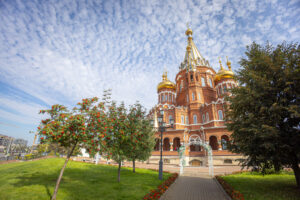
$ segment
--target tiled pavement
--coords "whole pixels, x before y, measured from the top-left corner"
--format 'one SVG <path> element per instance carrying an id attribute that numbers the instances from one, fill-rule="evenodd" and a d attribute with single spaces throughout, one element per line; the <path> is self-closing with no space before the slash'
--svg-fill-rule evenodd
<path id="1" fill-rule="evenodd" d="M 198 176 L 190 174 L 188 175 L 179 176 L 179 177 L 170 187 L 160 199 L 161 200 L 230 200 L 230 198 L 219 184 L 216 179 L 203 175 Z"/>

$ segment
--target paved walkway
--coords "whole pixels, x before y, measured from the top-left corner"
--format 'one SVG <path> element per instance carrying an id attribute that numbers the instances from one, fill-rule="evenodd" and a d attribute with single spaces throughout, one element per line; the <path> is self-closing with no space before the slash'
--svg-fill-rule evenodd
<path id="1" fill-rule="evenodd" d="M 178 178 L 170 187 L 160 199 L 161 200 L 230 200 L 230 198 L 219 184 L 216 179 L 203 175 L 193 175 L 189 174 L 187 175 L 179 176 Z"/>

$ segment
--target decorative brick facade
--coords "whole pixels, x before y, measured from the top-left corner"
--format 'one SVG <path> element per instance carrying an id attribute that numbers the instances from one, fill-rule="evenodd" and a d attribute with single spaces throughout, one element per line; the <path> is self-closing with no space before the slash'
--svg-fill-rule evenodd
<path id="1" fill-rule="evenodd" d="M 203 58 L 194 43 L 192 37 L 192 30 L 188 29 L 185 34 L 189 37 L 184 61 L 181 64 L 174 83 L 168 80 L 166 71 L 163 75 L 163 80 L 159 84 L 157 89 L 158 95 L 158 104 L 150 111 L 150 115 L 154 120 L 154 127 L 158 128 L 157 115 L 158 111 L 164 109 L 164 121 L 168 126 L 170 119 L 174 119 L 174 128 L 169 128 L 163 134 L 163 155 L 164 163 L 179 164 L 178 148 L 183 144 L 186 146 L 185 157 L 186 155 L 187 166 L 203 166 L 207 165 L 207 152 L 203 147 L 194 145 L 188 146 L 189 138 L 193 135 L 199 136 L 201 140 L 211 145 L 213 152 L 213 160 L 214 165 L 236 165 L 242 156 L 231 153 L 227 149 L 227 144 L 231 133 L 226 129 L 224 122 L 224 117 L 225 96 L 230 94 L 229 89 L 237 86 L 231 67 L 231 63 L 227 60 L 228 70 L 224 70 L 220 60 L 220 69 L 217 74 L 206 59 Z M 156 132 L 156 145 L 149 162 L 158 162 L 160 153 L 160 132 Z"/>

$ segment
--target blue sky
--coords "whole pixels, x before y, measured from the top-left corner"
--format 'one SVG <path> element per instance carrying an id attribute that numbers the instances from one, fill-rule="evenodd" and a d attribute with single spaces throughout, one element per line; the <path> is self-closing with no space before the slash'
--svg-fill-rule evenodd
<path id="1" fill-rule="evenodd" d="M 224 62 L 227 55 L 232 62 L 233 70 L 237 70 L 239 66 L 238 61 L 244 56 L 245 46 L 254 41 L 264 45 L 267 40 L 276 45 L 282 41 L 299 42 L 300 36 L 300 0 L 289 1 L 277 0 L 249 0 L 245 1 L 235 0 L 205 1 L 181 0 L 122 1 L 112 0 L 103 1 L 81 0 L 72 0 L 68 1 L 60 0 L 29 0 L 0 0 L 0 134 L 8 135 L 33 141 L 33 135 L 28 131 L 35 131 L 41 119 L 38 111 L 57 103 L 71 107 L 82 98 L 97 96 L 101 97 L 103 90 L 111 87 L 113 99 L 132 105 L 137 99 L 148 109 L 155 105 L 157 99 L 156 92 L 156 86 L 161 80 L 161 76 L 164 68 L 168 70 L 169 78 L 174 81 L 178 68 L 184 57 L 186 44 L 186 38 L 185 33 L 187 21 L 193 30 L 194 41 L 202 55 L 210 62 L 214 69 L 218 70 L 218 55 Z"/>

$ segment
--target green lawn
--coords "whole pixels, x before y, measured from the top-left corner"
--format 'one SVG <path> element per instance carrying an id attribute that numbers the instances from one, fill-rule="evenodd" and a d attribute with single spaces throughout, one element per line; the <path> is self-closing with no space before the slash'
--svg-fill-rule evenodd
<path id="1" fill-rule="evenodd" d="M 95 199 L 112 200 L 116 199 L 129 200 L 140 199 L 151 190 L 156 188 L 162 182 L 158 180 L 158 172 L 144 169 L 136 169 L 136 173 L 132 173 L 132 168 L 122 168 L 121 173 L 121 182 L 117 183 L 117 166 L 97 165 L 86 163 L 81 163 L 73 161 L 69 161 L 61 182 L 57 197 L 57 199 L 66 200 L 73 200 L 78 199 L 82 200 L 87 199 Z M 65 159 L 55 158 L 40 160 L 6 164 L 0 165 L 0 200 L 21 200 L 25 199 L 32 200 L 36 199 L 37 200 L 49 200 L 54 190 L 55 183 Z M 171 175 L 169 174 L 164 174 L 164 180 Z"/>
<path id="2" fill-rule="evenodd" d="M 264 176 L 257 173 L 245 172 L 241 174 L 234 174 L 221 177 L 228 183 L 236 190 L 240 191 L 244 196 L 246 200 L 300 200 L 300 192 L 296 188 L 296 182 L 293 173 L 289 172 L 284 172 L 280 174 L 273 174 Z"/>

